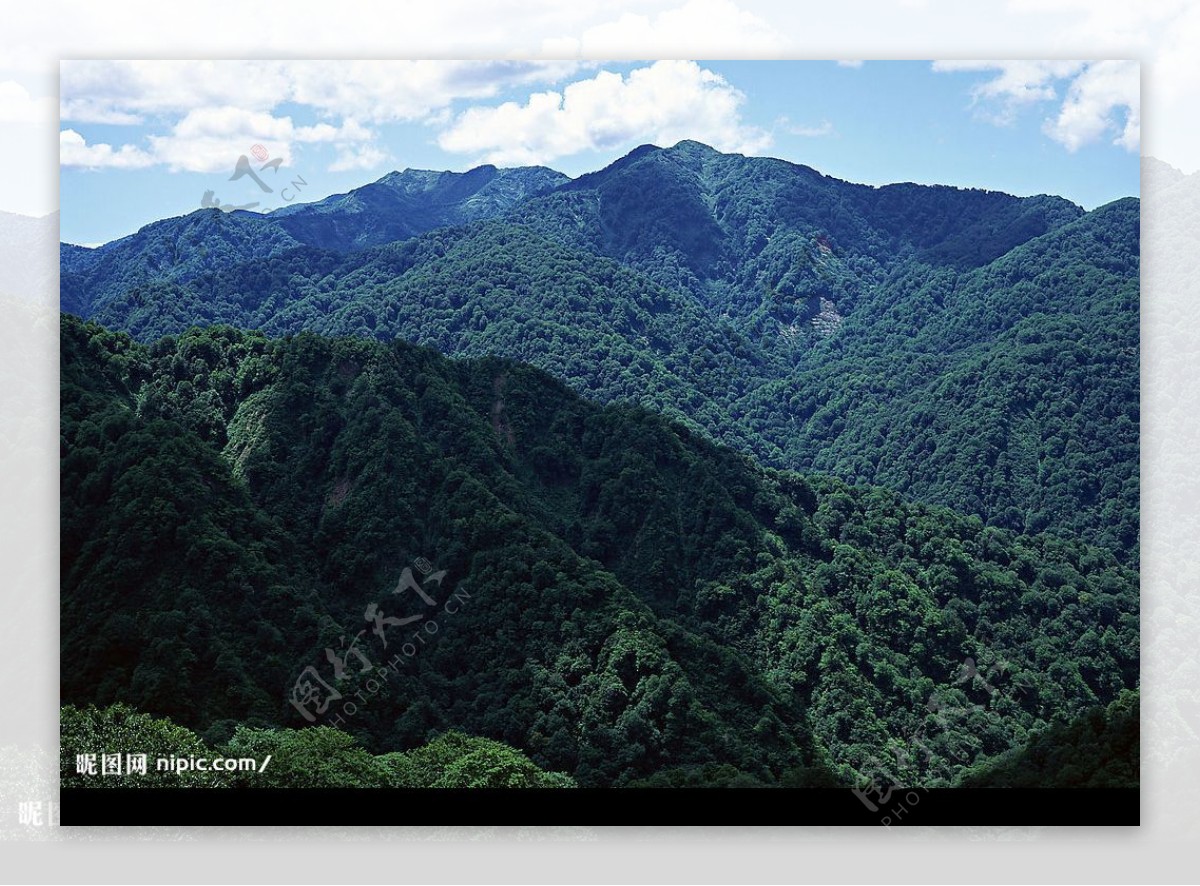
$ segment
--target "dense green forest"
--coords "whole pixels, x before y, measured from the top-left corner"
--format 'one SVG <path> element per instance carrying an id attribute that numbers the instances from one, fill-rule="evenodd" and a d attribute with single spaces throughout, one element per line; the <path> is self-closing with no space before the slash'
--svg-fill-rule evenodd
<path id="1" fill-rule="evenodd" d="M 63 716 L 83 736 L 139 716 L 166 717 L 163 741 L 252 750 L 285 746 L 359 765 L 364 785 L 419 777 L 486 784 L 490 773 L 522 783 L 831 785 L 856 783 L 884 766 L 905 784 L 955 785 L 965 778 L 1003 778 L 1023 753 L 1051 778 L 1064 746 L 1087 746 L 1096 772 L 1137 773 L 1129 691 L 1138 688 L 1138 577 L 1114 550 L 1052 533 L 1027 534 L 874 487 L 763 466 L 698 429 L 633 403 L 596 404 L 536 367 L 491 356 L 454 360 L 404 342 L 301 334 L 281 339 L 219 325 L 146 342 L 64 315 L 62 329 L 62 597 L 63 703 L 105 709 Z M 343 699 L 310 723 L 290 701 L 304 669 L 313 668 Z M 360 255 L 370 263 L 435 248 L 436 237 Z M 638 272 L 597 257 L 582 273 L 606 271 L 615 293 Z M 980 371 L 960 384 L 988 385 L 1010 370 L 974 356 Z M 670 310 L 671 289 L 643 305 L 647 320 Z M 1009 267 L 992 262 L 970 273 L 1020 275 L 1020 256 Z M 1019 321 L 1002 329 L 1035 348 Z M 691 376 L 732 371 L 717 361 Z M 348 739 L 314 728 L 334 724 Z"/>
<path id="2" fill-rule="evenodd" d="M 276 336 L 308 332 L 420 343 L 458 357 L 504 356 L 540 367 L 600 403 L 637 403 L 776 468 L 825 473 L 979 516 L 990 526 L 1021 532 L 1052 532 L 1105 547 L 1136 567 L 1138 543 L 1138 202 L 1129 198 L 1087 213 L 1063 199 L 904 184 L 875 188 L 840 181 L 783 161 L 722 154 L 691 141 L 665 150 L 646 146 L 599 172 L 563 183 L 547 170 L 479 170 L 459 176 L 408 171 L 326 201 L 264 216 L 206 211 L 160 223 L 86 255 L 63 246 L 64 308 L 148 342 L 200 325 L 227 324 Z"/>
<path id="3" fill-rule="evenodd" d="M 525 198 L 536 196 L 568 180 L 563 174 L 541 167 L 502 169 L 484 165 L 465 173 L 414 171 L 392 172 L 378 181 L 313 203 L 295 203 L 265 215 L 240 210 L 228 211 L 212 208 L 149 224 L 135 234 L 95 249 L 62 243 L 60 251 L 60 282 L 63 310 L 88 316 L 108 301 L 135 287 L 162 281 L 186 282 L 208 272 L 250 260 L 277 255 L 303 245 L 326 249 L 347 250 L 395 242 L 439 228 L 501 215 Z"/>
<path id="4" fill-rule="evenodd" d="M 187 281 L 231 264 L 273 255 L 301 245 L 277 225 L 245 212 L 235 220 L 218 209 L 209 209 L 192 213 L 187 216 L 153 224 L 123 241 L 94 249 L 65 244 L 60 244 L 60 299 L 62 310 L 83 315 L 93 313 L 97 307 L 135 287 L 151 281 Z"/>
<path id="5" fill-rule="evenodd" d="M 212 748 L 191 731 L 166 719 L 147 716 L 122 703 L 103 708 L 64 706 L 61 712 L 60 769 L 63 787 L 227 787 L 324 788 L 370 787 L 389 788 L 564 788 L 576 786 L 569 776 L 541 771 L 525 755 L 499 742 L 448 732 L 411 751 L 371 755 L 344 731 L 324 726 L 297 730 L 237 727 L 230 740 Z M 76 756 L 98 754 L 120 748 L 123 756 L 147 755 L 146 772 L 122 772 L 120 777 L 79 773 Z M 157 769 L 156 759 L 181 758 L 251 758 L 266 769 L 237 772 Z"/>
<path id="6" fill-rule="evenodd" d="M 562 173 L 543 167 L 501 169 L 486 164 L 463 173 L 422 171 L 411 169 L 390 173 L 376 182 L 312 203 L 296 203 L 270 214 L 270 218 L 301 244 L 345 251 L 405 240 L 435 229 L 500 216 L 519 203 L 566 183 L 570 179 Z"/>
<path id="7" fill-rule="evenodd" d="M 1067 724 L 1055 724 L 1032 737 L 1024 747 L 1006 753 L 997 760 L 978 765 L 962 776 L 961 785 L 965 787 L 1068 788 L 1127 788 L 1139 785 L 1140 732 L 1139 693 L 1126 691 L 1105 708 L 1094 707 Z"/>

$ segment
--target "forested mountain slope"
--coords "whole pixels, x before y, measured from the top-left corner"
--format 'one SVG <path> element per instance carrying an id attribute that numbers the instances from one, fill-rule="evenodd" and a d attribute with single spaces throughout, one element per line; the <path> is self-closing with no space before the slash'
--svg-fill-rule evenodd
<path id="1" fill-rule="evenodd" d="M 542 167 L 505 169 L 485 165 L 464 173 L 409 170 L 391 172 L 376 182 L 311 203 L 296 203 L 266 214 L 210 208 L 148 224 L 136 233 L 92 249 L 65 243 L 61 245 L 62 310 L 89 317 L 113 298 L 132 289 L 159 282 L 188 282 L 203 274 L 255 259 L 276 255 L 299 246 L 345 251 L 407 239 L 433 229 L 499 216 L 524 199 L 541 193 L 568 180 L 565 175 Z"/>
<path id="2" fill-rule="evenodd" d="M 544 167 L 527 167 L 500 169 L 487 164 L 462 173 L 407 170 L 390 173 L 377 181 L 314 203 L 290 205 L 267 216 L 300 242 L 321 248 L 347 251 L 408 239 L 431 230 L 500 216 L 523 200 L 553 189 L 570 180 L 563 174 Z"/>
<path id="3" fill-rule="evenodd" d="M 207 272 L 217 271 L 230 265 L 273 255 L 298 246 L 298 242 L 277 225 L 251 213 L 227 213 L 217 209 L 203 209 L 182 217 L 166 219 L 146 226 L 134 234 L 96 248 L 87 248 L 65 243 L 60 245 L 60 294 L 62 311 L 89 317 L 113 300 L 152 282 L 188 282 Z"/>
<path id="4" fill-rule="evenodd" d="M 419 238 L 351 254 L 300 247 L 192 278 L 130 287 L 90 313 L 98 321 L 148 340 L 199 325 L 223 322 L 276 335 L 305 331 L 420 342 L 452 355 L 512 357 L 545 369 L 599 402 L 627 401 L 651 407 L 778 467 L 833 473 L 854 482 L 875 483 L 1021 531 L 1053 530 L 1104 545 L 1136 564 L 1138 513 L 1138 202 L 1123 199 L 1027 239 L 994 260 L 963 271 L 939 260 L 912 232 L 854 252 L 826 244 L 825 234 L 779 234 L 795 247 L 773 265 L 760 255 L 739 266 L 754 285 L 685 278 L 672 287 L 661 263 L 588 251 L 531 209 L 534 228 L 498 219 L 426 233 Z M 1040 212 L 1011 197 L 947 190 L 927 199 L 998 205 L 999 218 Z M 571 190 L 521 204 L 526 208 L 586 192 Z M 652 226 L 646 236 L 654 242 L 664 228 Z M 741 298 L 758 291 L 758 305 Z"/>
<path id="5" fill-rule="evenodd" d="M 1022 536 L 882 490 L 771 470 L 641 408 L 590 404 L 538 369 L 494 358 L 454 361 L 406 344 L 300 335 L 283 341 L 219 326 L 148 344 L 64 316 L 62 342 L 62 568 L 63 702 L 129 703 L 225 742 L 236 725 L 305 725 L 286 695 L 306 665 L 328 670 L 324 651 L 365 630 L 362 646 L 375 662 L 397 653 L 397 634 L 385 655 L 365 613 L 372 602 L 392 616 L 420 613 L 414 593 L 393 594 L 406 569 L 422 557 L 446 573 L 434 597 L 467 594 L 390 683 L 345 724 L 373 753 L 408 750 L 449 729 L 502 741 L 548 771 L 570 773 L 581 785 L 746 780 L 770 784 L 844 784 L 887 758 L 909 784 L 953 783 L 967 768 L 1023 746 L 1030 732 L 1065 723 L 1137 686 L 1137 577 L 1105 550 L 1048 535 Z M 355 663 L 338 684 L 348 697 L 365 679 Z M 931 753 L 896 755 L 918 735 Z"/>
<path id="6" fill-rule="evenodd" d="M 997 192 L 911 184 L 872 187 L 838 180 L 801 165 L 770 158 L 724 154 L 698 142 L 685 141 L 665 150 L 646 145 L 598 172 L 579 177 L 548 194 L 520 203 L 508 216 L 587 250 L 613 257 L 649 273 L 660 282 L 690 290 L 717 309 L 744 316 L 762 305 L 765 289 L 774 301 L 797 304 L 812 296 L 830 298 L 848 313 L 862 289 L 878 281 L 881 272 L 908 261 L 966 269 L 983 265 L 1024 242 L 1078 217 L 1083 210 L 1062 198 L 1046 196 L 1020 198 Z"/>

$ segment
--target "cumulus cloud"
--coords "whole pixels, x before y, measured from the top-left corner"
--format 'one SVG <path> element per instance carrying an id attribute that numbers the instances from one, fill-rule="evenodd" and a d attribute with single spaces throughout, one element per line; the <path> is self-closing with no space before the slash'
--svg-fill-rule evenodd
<path id="1" fill-rule="evenodd" d="M 511 86 L 555 82 L 577 70 L 576 62 L 498 60 L 457 62 L 388 60 L 374 61 L 330 60 L 129 61 L 90 60 L 62 62 L 60 84 L 62 119 L 75 122 L 138 123 L 163 114 L 181 114 L 212 107 L 236 107 L 250 111 L 269 112 L 288 102 L 306 105 L 329 118 L 347 117 L 363 121 L 386 122 L 420 119 L 460 98 L 486 99 Z"/>
<path id="2" fill-rule="evenodd" d="M 742 9 L 730 0 L 688 0 L 682 6 L 662 11 L 652 16 L 626 11 L 618 19 L 586 28 L 579 37 L 558 37 L 542 41 L 542 53 L 547 56 L 619 59 L 633 60 L 675 56 L 698 57 L 727 57 L 729 46 L 737 46 L 742 57 L 776 53 L 785 47 L 780 33 L 757 15 Z"/>
<path id="3" fill-rule="evenodd" d="M 268 111 L 289 97 L 290 89 L 286 63 L 269 61 L 68 60 L 60 64 L 60 112 L 62 120 L 80 123 L 136 124 L 162 115 L 177 115 L 208 107 L 234 106 L 250 111 Z"/>
<path id="4" fill-rule="evenodd" d="M 65 123 L 140 124 L 161 130 L 147 137 L 148 147 L 129 145 L 86 151 L 71 140 L 70 149 L 62 152 L 61 164 L 131 168 L 135 157 L 139 165 L 161 164 L 173 171 L 212 172 L 228 168 L 251 144 L 260 143 L 291 165 L 296 144 L 329 143 L 337 153 L 329 171 L 375 168 L 388 156 L 373 143 L 377 135 L 369 126 L 408 121 L 448 119 L 450 103 L 460 99 L 487 99 L 515 85 L 553 83 L 578 69 L 578 62 L 501 60 L 452 62 L 434 61 L 132 61 L 92 60 L 62 62 L 60 112 Z M 299 126 L 278 111 L 288 103 L 312 110 L 320 121 L 311 126 Z"/>
<path id="5" fill-rule="evenodd" d="M 1044 131 L 1072 152 L 1087 144 L 1115 134 L 1112 143 L 1131 151 L 1138 151 L 1140 142 L 1139 65 L 1130 61 L 1106 61 L 1090 65 L 1073 82 L 1056 118 L 1045 123 Z"/>
<path id="6" fill-rule="evenodd" d="M 326 123 L 297 127 L 290 117 L 276 117 L 269 113 L 233 107 L 211 107 L 191 111 L 175 124 L 167 135 L 148 135 L 149 150 L 128 144 L 115 148 L 108 144 L 88 145 L 77 131 L 65 130 L 60 137 L 60 164 L 65 167 L 110 168 L 138 168 L 162 164 L 172 171 L 215 172 L 231 169 L 239 156 L 246 154 L 252 144 L 262 144 L 272 158 L 278 158 L 288 165 L 293 165 L 293 146 L 297 143 L 332 143 L 344 157 L 354 150 L 358 165 L 352 168 L 368 168 L 364 161 L 372 157 L 382 159 L 380 152 L 372 153 L 362 146 L 374 138 L 373 133 L 356 121 L 348 120 L 336 126 Z"/>
<path id="7" fill-rule="evenodd" d="M 156 162 L 152 156 L 138 148 L 128 145 L 117 148 L 105 143 L 87 144 L 83 136 L 75 130 L 68 129 L 60 132 L 60 163 L 64 166 L 94 169 L 105 168 L 133 169 L 151 166 Z"/>
<path id="8" fill-rule="evenodd" d="M 287 72 L 291 82 L 291 100 L 309 105 L 326 114 L 342 114 L 379 123 L 422 120 L 460 99 L 486 99 L 514 86 L 555 83 L 575 72 L 579 66 L 576 62 L 506 60 L 447 62 L 445 61 L 385 61 L 290 63 Z"/>
<path id="9" fill-rule="evenodd" d="M 148 136 L 155 159 L 173 171 L 214 172 L 230 169 L 240 155 L 247 153 L 249 146 L 261 142 L 272 157 L 280 157 L 287 166 L 292 162 L 291 142 L 295 129 L 290 118 L 277 118 L 268 113 L 231 107 L 214 107 L 190 111 L 174 126 L 170 134 Z"/>
<path id="10" fill-rule="evenodd" d="M 1140 144 L 1139 65 L 1130 61 L 940 61 L 933 64 L 935 71 L 976 71 L 995 75 L 972 88 L 973 100 L 984 117 L 1000 125 L 1010 125 L 1026 108 L 1050 102 L 1061 102 L 1057 114 L 1044 122 L 1043 131 L 1072 152 L 1088 144 L 1113 135 L 1112 143 L 1135 152 Z"/>
<path id="11" fill-rule="evenodd" d="M 1118 58 L 1139 57 L 1152 62 L 1153 83 L 1144 96 L 1157 120 L 1169 121 L 1169 125 L 1151 127 L 1141 139 L 1139 106 L 1113 114 L 1110 131 L 1126 147 L 1136 138 L 1146 153 L 1159 157 L 1189 172 L 1196 170 L 1200 153 L 1200 118 L 1194 112 L 1200 93 L 1200 56 L 1195 47 L 1200 44 L 1200 5 L 1190 0 L 1143 0 L 1134 4 L 1123 0 L 1007 0 L 1014 24 L 1040 36 L 1044 48 L 1028 47 L 1031 52 L 1055 52 L 1067 46 L 1085 48 L 1089 54 Z"/>
<path id="12" fill-rule="evenodd" d="M 339 149 L 337 157 L 328 169 L 333 172 L 376 169 L 382 165 L 389 159 L 387 153 L 372 145 L 368 144 L 356 147 L 344 147 Z"/>
<path id="13" fill-rule="evenodd" d="M 661 61 L 623 75 L 603 70 L 591 78 L 573 82 L 560 91 L 533 93 L 525 103 L 508 102 L 494 107 L 473 106 L 455 117 L 438 138 L 439 146 L 448 151 L 482 156 L 485 161 L 500 164 L 540 164 L 586 150 L 609 150 L 648 141 L 666 145 L 690 137 L 725 151 L 756 153 L 771 145 L 770 133 L 742 122 L 739 110 L 746 97 L 719 75 L 690 61 Z"/>
<path id="14" fill-rule="evenodd" d="M 1013 122 L 1023 107 L 1034 103 L 1052 100 L 1058 97 L 1055 81 L 1076 75 L 1086 64 L 1080 61 L 972 61 L 935 61 L 932 67 L 936 71 L 975 71 L 995 74 L 993 78 L 975 85 L 971 90 L 974 101 L 979 104 L 984 116 L 996 123 L 1006 125 Z"/>
<path id="15" fill-rule="evenodd" d="M 55 103 L 53 98 L 33 98 L 28 90 L 18 82 L 10 80 L 0 82 L 0 123 L 9 124 L 45 123 L 54 120 Z"/>

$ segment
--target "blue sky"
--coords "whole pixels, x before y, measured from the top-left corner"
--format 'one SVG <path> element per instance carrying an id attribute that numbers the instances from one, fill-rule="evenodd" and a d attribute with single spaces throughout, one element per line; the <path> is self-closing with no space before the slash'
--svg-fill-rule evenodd
<path id="1" fill-rule="evenodd" d="M 484 162 L 548 165 L 573 176 L 601 167 L 639 145 L 693 138 L 724 150 L 778 157 L 845 179 L 874 184 L 908 181 L 988 188 L 1017 194 L 1054 193 L 1090 208 L 1139 191 L 1138 70 L 1132 62 L 625 62 L 89 62 L 62 63 L 60 136 L 62 239 L 91 245 L 124 236 L 151 221 L 199 209 L 204 198 L 264 210 L 344 191 L 403 167 L 464 170 Z M 241 155 L 271 192 L 264 191 L 249 174 L 230 182 Z"/>

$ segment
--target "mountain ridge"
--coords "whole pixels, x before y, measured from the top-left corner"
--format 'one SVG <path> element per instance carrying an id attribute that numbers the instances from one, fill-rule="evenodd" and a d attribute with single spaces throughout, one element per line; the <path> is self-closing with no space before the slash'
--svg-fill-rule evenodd
<path id="1" fill-rule="evenodd" d="M 64 255 L 63 308 L 148 340 L 206 323 L 227 323 L 285 336 L 304 330 L 385 339 L 400 337 L 462 356 L 501 355 L 539 365 L 600 402 L 639 402 L 777 467 L 831 472 L 853 482 L 879 483 L 1017 530 L 1062 530 L 1110 546 L 1137 562 L 1137 293 L 1140 201 L 1130 197 L 1087 212 L 1060 198 L 1026 197 L 938 186 L 849 184 L 786 161 L 723 154 L 697 142 L 669 148 L 642 146 L 607 167 L 501 208 L 485 190 L 507 176 L 488 166 L 468 174 L 398 173 L 387 179 L 462 207 L 484 192 L 483 217 L 375 247 L 348 250 L 306 246 L 268 220 L 217 215 L 106 259 L 111 278 L 90 296 L 88 276 L 66 269 L 79 255 Z M 338 218 L 347 212 L 340 195 L 327 204 Z M 1092 454 L 1090 468 L 1064 441 Z M 254 249 L 259 257 L 236 262 L 238 249 Z M 945 400 L 940 415 L 921 399 Z M 354 231 L 378 229 L 357 203 L 366 221 Z M 297 207 L 291 218 L 319 218 Z"/>
<path id="2" fill-rule="evenodd" d="M 414 749 L 450 727 L 504 742 L 586 786 L 658 784 L 856 785 L 881 759 L 896 760 L 900 785 L 948 786 L 1022 746 L 1028 733 L 1087 715 L 1137 686 L 1137 578 L 1104 550 L 1046 535 L 1022 536 L 882 490 L 766 469 L 638 406 L 590 404 L 541 370 L 493 357 L 455 361 L 410 344 L 302 334 L 277 341 L 227 327 L 200 328 L 147 346 L 64 314 L 62 322 L 63 596 L 64 703 L 128 703 L 225 742 L 235 727 L 305 726 L 286 696 L 298 673 L 346 640 L 372 601 L 391 614 L 420 601 L 392 591 L 405 564 L 424 556 L 448 575 L 436 599 L 461 592 L 457 614 L 432 613 L 442 625 L 397 680 L 342 725 L 374 752 Z M 1128 771 L 1127 742 L 1100 752 L 1093 764 Z M 368 686 L 356 665 L 335 681 L 347 699 Z M 897 741 L 917 734 L 924 754 L 893 755 Z M 371 662 L 400 652 L 396 634 L 387 652 L 366 636 Z M 980 672 L 963 679 L 964 661 Z"/>

